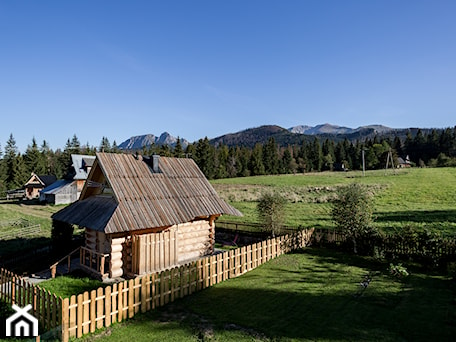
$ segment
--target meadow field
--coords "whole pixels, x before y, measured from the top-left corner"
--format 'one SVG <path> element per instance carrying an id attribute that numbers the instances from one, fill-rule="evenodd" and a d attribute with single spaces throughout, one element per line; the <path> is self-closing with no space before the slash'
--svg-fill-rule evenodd
<path id="1" fill-rule="evenodd" d="M 286 212 L 286 225 L 298 227 L 335 228 L 331 216 L 331 200 L 335 198 L 338 187 L 355 182 L 365 184 L 373 194 L 375 225 L 386 231 L 396 231 L 406 226 L 435 230 L 451 236 L 456 232 L 456 168 L 412 168 L 410 169 L 366 171 L 365 176 L 360 171 L 342 172 L 329 172 L 271 176 L 246 177 L 216 180 L 210 181 L 217 192 L 227 201 L 243 213 L 244 217 L 222 216 L 219 221 L 232 221 L 254 223 L 258 221 L 255 210 L 258 198 L 266 191 L 277 191 L 287 199 Z M 40 233 L 23 238 L 0 240 L 0 256 L 24 249 L 48 245 L 52 226 L 51 215 L 65 206 L 31 204 L 27 202 L 14 202 L 2 201 L 0 205 L 0 230 L 15 231 L 12 227 L 1 228 L 3 222 L 9 222 L 24 218 L 32 224 L 40 224 Z M 81 232 L 75 229 L 75 233 Z"/>
<path id="2" fill-rule="evenodd" d="M 277 258 L 238 278 L 230 280 L 166 306 L 102 330 L 95 334 L 84 337 L 80 341 L 115 341 L 131 339 L 139 341 L 161 340 L 168 341 L 325 341 L 331 340 L 398 341 L 450 340 L 456 333 L 455 280 L 442 270 L 438 272 L 413 264 L 405 264 L 411 275 L 401 279 L 392 277 L 388 272 L 388 262 L 367 257 L 358 257 L 320 248 L 307 248 Z M 418 169 L 368 171 L 364 177 L 361 172 L 320 173 L 239 178 L 211 181 L 218 193 L 229 202 L 244 213 L 244 217 L 236 218 L 224 216 L 221 221 L 256 222 L 256 202 L 263 192 L 275 190 L 287 198 L 286 216 L 288 225 L 308 227 L 333 228 L 330 212 L 338 187 L 356 182 L 366 185 L 374 197 L 375 225 L 387 231 L 399 230 L 406 226 L 429 228 L 449 235 L 456 232 L 456 168 L 424 169 Z M 0 202 L 0 221 L 9 221 L 23 218 L 32 223 L 41 225 L 40 235 L 23 238 L 0 241 L 0 254 L 50 243 L 51 225 L 50 216 L 64 206 L 34 205 L 17 202 Z M 81 288 L 100 286 L 87 280 L 66 284 L 63 278 L 43 285 L 65 297 Z M 373 280 L 364 291 L 360 285 L 367 274 Z"/>
<path id="3" fill-rule="evenodd" d="M 426 228 L 439 231 L 445 234 L 452 234 L 456 232 L 456 168 L 411 168 L 407 169 L 367 171 L 364 177 L 361 171 L 341 172 L 328 172 L 273 176 L 262 176 L 216 180 L 211 182 L 221 196 L 244 214 L 244 217 L 237 217 L 223 216 L 220 221 L 257 222 L 257 216 L 255 212 L 256 202 L 263 192 L 276 191 L 286 198 L 288 202 L 286 209 L 286 224 L 292 226 L 327 228 L 333 228 L 334 224 L 331 219 L 331 200 L 335 198 L 338 187 L 357 182 L 366 185 L 374 197 L 374 209 L 375 225 L 383 230 L 391 232 L 408 225 L 420 228 Z"/>
<path id="4" fill-rule="evenodd" d="M 388 271 L 388 263 L 365 257 L 358 257 L 331 250 L 315 248 L 307 248 L 301 251 L 281 256 L 238 278 L 229 280 L 160 308 L 138 316 L 131 320 L 116 324 L 93 335 L 89 335 L 77 340 L 98 342 L 131 340 L 140 341 L 354 341 L 450 341 L 456 335 L 456 324 L 455 287 L 454 280 L 444 275 L 432 273 L 415 265 L 406 265 L 410 275 L 402 278 L 393 277 Z M 367 274 L 371 280 L 365 290 L 360 284 Z"/>

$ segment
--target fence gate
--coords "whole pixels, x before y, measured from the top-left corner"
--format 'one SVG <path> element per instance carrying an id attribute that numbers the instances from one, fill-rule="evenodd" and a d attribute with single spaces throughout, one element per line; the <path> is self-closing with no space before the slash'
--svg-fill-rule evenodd
<path id="1" fill-rule="evenodd" d="M 132 272 L 139 275 L 147 273 L 151 273 L 178 265 L 177 228 L 171 228 L 159 233 L 153 233 L 141 235 L 134 235 L 132 238 Z"/>

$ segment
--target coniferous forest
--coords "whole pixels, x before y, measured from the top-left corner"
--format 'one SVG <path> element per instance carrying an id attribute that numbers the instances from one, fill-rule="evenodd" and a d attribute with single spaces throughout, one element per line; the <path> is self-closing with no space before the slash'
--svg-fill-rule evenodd
<path id="1" fill-rule="evenodd" d="M 363 166 L 362 156 L 364 153 L 364 168 L 368 170 L 385 168 L 390 153 L 396 166 L 399 158 L 410 161 L 410 166 L 421 167 L 433 167 L 456 166 L 456 127 L 438 130 L 430 130 L 425 133 L 418 129 L 413 135 L 410 131 L 405 138 L 384 136 L 378 136 L 352 142 L 347 139 L 336 141 L 332 139 L 315 137 L 294 145 L 281 146 L 272 137 L 264 144 L 257 143 L 254 147 L 238 146 L 212 145 L 207 137 L 190 144 L 184 150 L 178 139 L 175 147 L 153 145 L 138 151 L 128 151 L 128 153 L 157 154 L 164 156 L 184 157 L 193 158 L 207 178 L 212 179 L 261 175 L 350 170 L 362 170 Z M 92 155 L 99 151 L 119 153 L 127 153 L 119 149 L 115 141 L 111 144 L 107 137 L 103 137 L 99 146 L 82 145 L 76 135 L 69 139 L 63 149 L 52 150 L 45 140 L 40 145 L 33 139 L 23 154 L 19 152 L 13 135 L 11 134 L 4 147 L 0 146 L 0 198 L 4 197 L 7 190 L 21 188 L 33 172 L 39 175 L 51 174 L 60 179 L 67 175 L 71 166 L 71 154 L 85 154 Z"/>

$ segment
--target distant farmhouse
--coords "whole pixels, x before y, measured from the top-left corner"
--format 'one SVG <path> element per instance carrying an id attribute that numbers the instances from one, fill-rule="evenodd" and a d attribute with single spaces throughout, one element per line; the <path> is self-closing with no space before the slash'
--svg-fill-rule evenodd
<path id="1" fill-rule="evenodd" d="M 403 158 L 399 157 L 397 159 L 397 167 L 400 168 L 407 168 L 411 167 L 411 163 L 408 154 L 405 159 L 405 161 Z"/>
<path id="2" fill-rule="evenodd" d="M 72 161 L 72 172 L 64 179 L 57 181 L 40 191 L 40 201 L 52 204 L 68 204 L 77 201 L 81 193 L 88 175 L 95 160 L 95 156 L 73 154 L 71 155 Z"/>
<path id="3" fill-rule="evenodd" d="M 190 261 L 213 252 L 215 239 L 215 219 L 223 214 L 243 216 L 238 210 L 229 205 L 220 198 L 192 159 L 154 156 L 150 158 L 139 155 L 125 154 L 97 153 L 95 163 L 78 201 L 51 216 L 55 220 L 78 225 L 85 230 L 86 237 L 85 246 L 81 248 L 81 266 L 100 278 L 110 278 L 132 276 L 155 272 Z"/>
<path id="4" fill-rule="evenodd" d="M 25 198 L 30 200 L 34 199 L 38 199 L 40 196 L 40 191 L 54 183 L 58 179 L 53 175 L 38 175 L 32 172 L 31 176 L 24 186 L 25 192 Z"/>

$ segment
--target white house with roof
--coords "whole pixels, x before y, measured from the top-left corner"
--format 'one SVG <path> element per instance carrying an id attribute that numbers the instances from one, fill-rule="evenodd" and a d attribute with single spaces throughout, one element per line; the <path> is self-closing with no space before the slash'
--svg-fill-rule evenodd
<path id="1" fill-rule="evenodd" d="M 40 191 L 40 201 L 55 204 L 67 204 L 72 203 L 78 200 L 80 196 L 86 180 L 95 160 L 96 156 L 73 154 L 71 155 L 72 161 L 72 171 L 67 179 L 58 180 L 58 181 Z"/>

